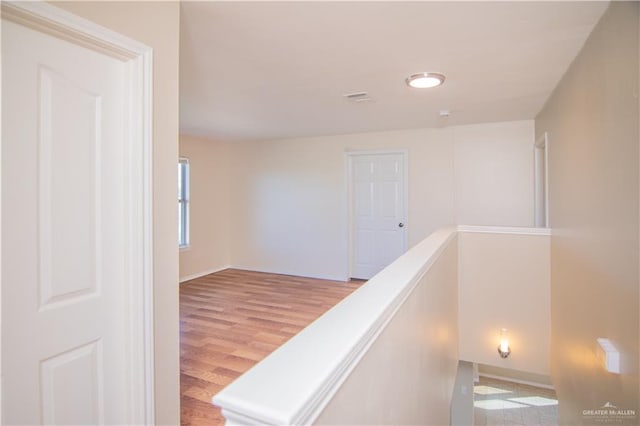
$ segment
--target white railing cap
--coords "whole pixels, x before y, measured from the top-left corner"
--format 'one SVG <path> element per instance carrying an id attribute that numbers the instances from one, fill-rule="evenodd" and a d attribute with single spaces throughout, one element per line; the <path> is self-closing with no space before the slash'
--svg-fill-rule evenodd
<path id="1" fill-rule="evenodd" d="M 551 228 L 525 227 L 515 227 L 493 226 L 462 225 L 461 225 L 457 227 L 457 232 L 480 233 L 503 234 L 526 235 L 540 235 L 547 236 L 551 235 Z"/>

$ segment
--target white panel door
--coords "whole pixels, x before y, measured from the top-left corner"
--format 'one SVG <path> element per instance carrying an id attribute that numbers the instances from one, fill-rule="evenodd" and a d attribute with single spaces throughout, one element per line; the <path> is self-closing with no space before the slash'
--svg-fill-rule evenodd
<path id="1" fill-rule="evenodd" d="M 400 256 L 406 251 L 406 205 L 405 154 L 351 155 L 352 233 L 353 248 L 351 278 L 369 279 Z"/>
<path id="2" fill-rule="evenodd" d="M 128 336 L 131 319 L 128 315 L 127 290 L 131 279 L 127 263 L 129 222 L 127 199 L 127 104 L 127 79 L 125 62 L 3 19 L 2 27 L 2 324 L 3 420 L 5 424 L 125 424 L 129 422 L 128 404 L 132 398 L 131 391 Z"/>

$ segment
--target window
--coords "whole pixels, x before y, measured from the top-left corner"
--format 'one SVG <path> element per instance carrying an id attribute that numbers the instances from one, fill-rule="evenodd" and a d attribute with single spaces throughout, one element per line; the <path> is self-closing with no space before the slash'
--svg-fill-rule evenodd
<path id="1" fill-rule="evenodd" d="M 179 220 L 178 222 L 179 248 L 189 247 L 189 160 L 185 158 L 180 158 L 178 164 L 178 216 Z"/>

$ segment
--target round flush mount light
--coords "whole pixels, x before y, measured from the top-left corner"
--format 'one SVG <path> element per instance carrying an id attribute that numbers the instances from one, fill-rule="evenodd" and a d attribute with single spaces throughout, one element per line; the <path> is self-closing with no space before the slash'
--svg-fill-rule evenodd
<path id="1" fill-rule="evenodd" d="M 438 86 L 442 84 L 445 80 L 445 76 L 441 73 L 427 72 L 423 72 L 421 73 L 413 74 L 405 80 L 407 84 L 411 87 L 416 88 L 430 88 Z"/>

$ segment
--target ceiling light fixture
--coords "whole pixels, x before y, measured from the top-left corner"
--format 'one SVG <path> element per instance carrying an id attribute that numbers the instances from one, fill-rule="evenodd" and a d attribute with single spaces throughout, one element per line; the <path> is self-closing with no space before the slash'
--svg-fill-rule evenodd
<path id="1" fill-rule="evenodd" d="M 405 80 L 407 85 L 414 88 L 430 88 L 438 86 L 444 83 L 445 79 L 444 75 L 440 73 L 428 72 L 423 72 L 421 73 L 413 74 Z"/>

